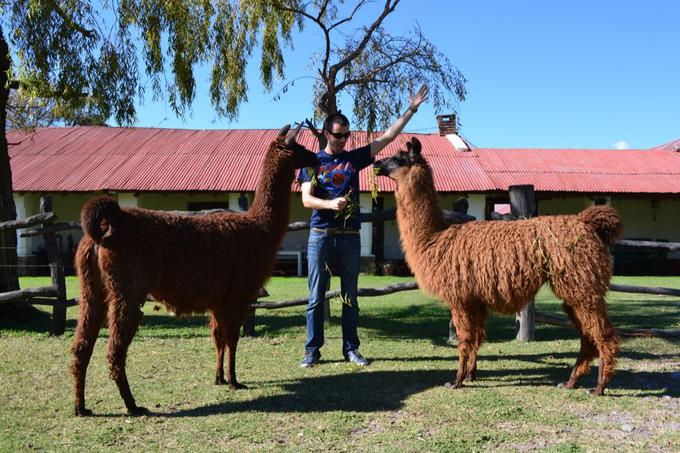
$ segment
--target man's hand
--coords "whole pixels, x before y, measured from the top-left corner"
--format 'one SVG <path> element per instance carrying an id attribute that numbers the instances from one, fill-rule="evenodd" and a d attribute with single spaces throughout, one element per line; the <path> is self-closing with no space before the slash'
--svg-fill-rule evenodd
<path id="1" fill-rule="evenodd" d="M 411 94 L 409 97 L 409 108 L 415 112 L 418 108 L 426 99 L 429 93 L 429 89 L 427 85 L 423 84 L 416 94 Z"/>
<path id="2" fill-rule="evenodd" d="M 328 200 L 328 208 L 326 209 L 330 209 L 335 211 L 339 211 L 343 210 L 346 206 L 348 202 L 346 198 L 344 197 L 340 197 L 330 200 Z"/>

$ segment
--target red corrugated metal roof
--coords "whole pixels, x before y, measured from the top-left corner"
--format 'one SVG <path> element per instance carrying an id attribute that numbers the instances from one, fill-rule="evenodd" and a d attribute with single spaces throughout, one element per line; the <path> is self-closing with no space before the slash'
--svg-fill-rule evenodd
<path id="1" fill-rule="evenodd" d="M 680 151 L 680 139 L 661 145 L 654 148 L 652 149 L 664 149 L 677 152 Z"/>
<path id="2" fill-rule="evenodd" d="M 40 128 L 32 133 L 9 132 L 8 136 L 15 191 L 57 192 L 62 191 L 254 191 L 264 155 L 277 130 L 194 130 L 139 128 L 76 127 L 71 128 Z M 533 184 L 538 191 L 595 192 L 680 193 L 680 153 L 673 151 L 674 142 L 648 150 L 517 149 L 475 148 L 467 152 L 456 151 L 446 137 L 432 134 L 403 134 L 378 155 L 378 159 L 395 153 L 409 137 L 416 136 L 423 143 L 423 152 L 433 168 L 437 190 L 444 192 L 476 192 L 505 189 L 514 184 Z M 351 149 L 368 143 L 370 138 L 365 132 L 353 132 L 347 147 Z M 317 143 L 309 131 L 303 130 L 297 141 L 313 150 Z M 360 182 L 362 191 L 369 191 L 370 168 L 361 172 Z M 386 178 L 378 178 L 379 190 L 394 191 L 394 183 Z"/>
<path id="3" fill-rule="evenodd" d="M 664 149 L 635 150 L 533 149 L 504 149 L 478 148 L 474 151 L 479 154 L 481 164 L 485 172 L 501 190 L 507 190 L 508 186 L 520 184 L 533 184 L 537 191 L 547 191 L 622 193 L 680 193 L 680 154 Z"/>

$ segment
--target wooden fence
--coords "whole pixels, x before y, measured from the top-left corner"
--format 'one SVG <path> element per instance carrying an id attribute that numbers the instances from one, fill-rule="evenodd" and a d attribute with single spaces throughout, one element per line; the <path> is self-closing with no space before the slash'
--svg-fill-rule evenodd
<path id="1" fill-rule="evenodd" d="M 308 297 L 278 302 L 271 301 L 251 303 L 251 318 L 246 324 L 244 331 L 244 336 L 253 336 L 255 325 L 255 310 L 264 308 L 268 310 L 307 305 Z M 373 297 L 387 295 L 402 291 L 419 290 L 418 282 L 409 282 L 391 285 L 380 288 L 358 288 L 358 296 L 365 297 Z M 653 294 L 680 297 L 680 289 L 656 287 L 647 287 L 611 284 L 609 290 L 620 292 Z M 680 338 L 680 329 L 644 329 L 618 329 L 619 334 L 625 337 L 638 336 L 654 336 L 670 338 Z M 565 317 L 536 312 L 533 317 L 537 322 L 565 326 L 572 326 L 571 321 Z M 325 296 L 326 302 L 340 297 L 340 291 L 327 291 Z"/>
<path id="2" fill-rule="evenodd" d="M 56 233 L 62 231 L 80 229 L 80 225 L 76 223 L 55 223 L 56 216 L 52 211 L 52 197 L 40 197 L 40 213 L 25 219 L 5 222 L 0 223 L 0 230 L 18 230 L 38 225 L 42 227 L 21 236 L 23 237 L 40 235 L 44 237 L 50 271 L 52 286 L 21 289 L 0 294 L 0 303 L 26 303 L 36 305 L 45 305 L 52 306 L 52 322 L 51 335 L 60 336 L 65 332 L 66 311 L 67 307 L 77 305 L 77 299 L 67 299 L 64 267 L 63 260 L 57 244 Z"/>
<path id="3" fill-rule="evenodd" d="M 0 230 L 16 230 L 41 225 L 38 229 L 23 233 L 21 237 L 44 236 L 53 286 L 23 289 L 0 294 L 0 303 L 18 302 L 39 305 L 48 305 L 53 307 L 53 322 L 51 335 L 62 335 L 65 329 L 66 308 L 78 305 L 78 298 L 67 299 L 63 261 L 57 245 L 56 232 L 80 229 L 79 222 L 55 223 L 56 217 L 52 210 L 51 197 L 41 197 L 40 214 L 25 219 L 0 223 Z M 295 306 L 304 306 L 309 300 L 305 297 L 297 299 L 279 302 L 252 301 L 249 317 L 244 324 L 244 335 L 255 335 L 255 314 L 257 309 L 276 309 Z M 381 288 L 359 288 L 358 293 L 359 297 L 373 297 L 386 295 L 398 292 L 419 289 L 417 282 L 411 282 L 391 285 Z M 610 290 L 615 291 L 675 296 L 680 297 L 680 289 L 647 287 L 611 284 Z M 667 330 L 651 329 L 621 329 L 620 333 L 625 336 L 647 336 L 680 337 L 680 329 Z M 621 240 L 616 244 L 629 247 L 661 247 L 673 251 L 680 250 L 680 243 L 669 243 Z M 396 208 L 391 208 L 383 211 L 361 214 L 361 222 L 382 222 L 395 219 Z M 552 315 L 536 313 L 532 316 L 536 321 L 560 325 L 570 325 L 570 320 Z M 448 223 L 459 224 L 475 219 L 471 216 L 453 211 L 442 210 Z M 293 231 L 309 229 L 309 222 L 296 222 L 290 224 L 288 230 Z M 211 210 L 197 212 L 173 211 L 178 214 L 186 215 L 207 214 L 215 212 L 222 212 L 226 210 Z M 326 295 L 326 303 L 340 296 L 340 291 L 328 291 Z M 257 297 L 267 296 L 266 291 Z"/>

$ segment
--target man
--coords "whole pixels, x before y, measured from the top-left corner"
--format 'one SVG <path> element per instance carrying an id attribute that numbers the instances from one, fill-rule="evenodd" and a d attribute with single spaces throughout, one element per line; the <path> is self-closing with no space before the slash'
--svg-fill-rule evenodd
<path id="1" fill-rule="evenodd" d="M 321 359 L 320 349 L 324 343 L 324 306 L 325 293 L 330 277 L 330 267 L 334 258 L 338 260 L 339 274 L 341 280 L 343 353 L 345 360 L 363 367 L 369 363 L 358 351 L 360 343 L 357 332 L 359 307 L 357 299 L 358 279 L 360 264 L 359 171 L 372 163 L 375 155 L 397 137 L 427 96 L 428 88 L 424 84 L 416 94 L 409 96 L 409 109 L 386 130 L 384 134 L 368 145 L 346 152 L 345 146 L 350 135 L 349 120 L 340 113 L 332 114 L 325 120 L 322 132 L 328 141 L 326 147 L 317 154 L 320 164 L 318 169 L 305 168 L 301 170 L 298 178 L 301 183 L 302 201 L 304 206 L 312 210 L 308 248 L 308 281 L 310 293 L 306 314 L 307 329 L 306 354 L 300 365 L 304 367 L 314 366 Z"/>

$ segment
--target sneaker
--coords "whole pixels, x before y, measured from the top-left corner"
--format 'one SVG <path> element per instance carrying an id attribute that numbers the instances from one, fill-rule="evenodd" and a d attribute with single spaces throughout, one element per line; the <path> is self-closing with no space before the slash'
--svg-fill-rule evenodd
<path id="1" fill-rule="evenodd" d="M 359 350 L 349 350 L 345 355 L 345 359 L 351 363 L 352 363 L 358 366 L 364 366 L 368 365 L 368 361 L 357 351 Z"/>
<path id="2" fill-rule="evenodd" d="M 300 366 L 303 367 L 311 367 L 318 363 L 319 363 L 321 355 L 319 351 L 308 351 L 310 350 L 306 351 L 304 359 L 300 362 Z"/>

